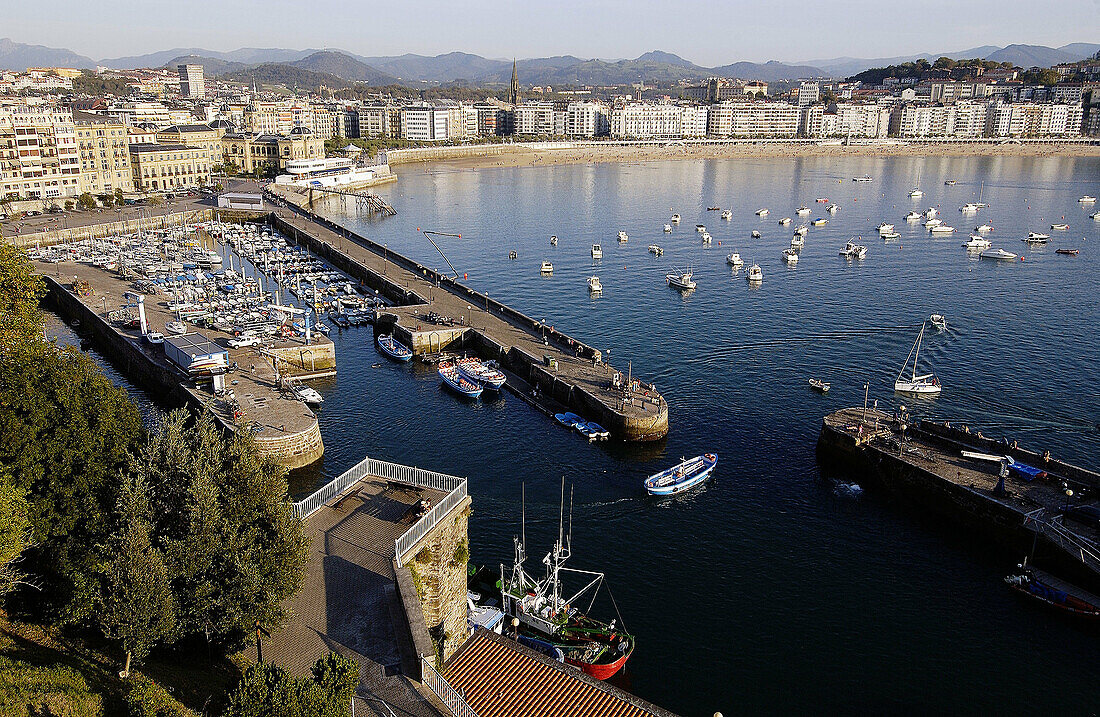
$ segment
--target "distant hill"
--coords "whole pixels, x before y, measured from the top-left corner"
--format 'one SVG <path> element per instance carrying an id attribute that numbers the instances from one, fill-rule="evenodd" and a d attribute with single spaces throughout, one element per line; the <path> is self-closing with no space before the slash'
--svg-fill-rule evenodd
<path id="1" fill-rule="evenodd" d="M 1045 68 L 1061 63 L 1081 60 L 1084 56 L 1078 56 L 1062 50 L 1041 46 L 1014 44 L 991 53 L 983 59 L 1000 62 L 1010 62 L 1018 66 L 1025 68 L 1036 66 Z"/>
<path id="2" fill-rule="evenodd" d="M 928 53 L 880 58 L 861 58 L 843 57 L 813 60 L 807 60 L 804 64 L 819 67 L 831 76 L 842 77 L 851 76 L 868 69 L 885 67 L 923 59 L 932 62 L 941 57 L 959 60 L 972 58 L 985 59 L 998 62 L 1010 62 L 1025 68 L 1037 65 L 1046 67 L 1063 62 L 1070 62 L 1085 59 L 1100 50 L 1100 45 L 1092 43 L 1073 43 L 1056 49 L 1043 46 L 1013 45 L 1004 48 L 988 45 L 952 52 Z"/>
<path id="3" fill-rule="evenodd" d="M 733 77 L 749 80 L 754 79 L 769 82 L 829 76 L 829 73 L 818 67 L 806 65 L 790 65 L 774 61 L 764 63 L 740 62 L 712 69 L 709 73 L 716 76 Z"/>
<path id="4" fill-rule="evenodd" d="M 206 77 L 210 77 L 245 69 L 250 66 L 244 63 L 227 61 L 219 58 L 191 55 L 186 55 L 173 58 L 165 63 L 165 67 L 171 70 L 176 70 L 180 64 L 198 64 L 202 66 Z"/>
<path id="5" fill-rule="evenodd" d="M 387 74 L 342 52 L 330 51 L 320 51 L 303 58 L 287 64 L 308 71 L 332 75 L 348 81 L 362 82 L 367 84 L 379 86 L 398 82 L 397 78 Z"/>
<path id="6" fill-rule="evenodd" d="M 260 86 L 281 86 L 290 90 L 315 91 L 321 86 L 333 89 L 342 89 L 352 86 L 350 82 L 331 74 L 311 71 L 285 63 L 264 63 L 222 75 L 220 79 L 251 85 L 253 81 Z"/>
<path id="7" fill-rule="evenodd" d="M 63 48 L 52 48 L 40 45 L 32 45 L 15 42 L 8 38 L 0 38 L 0 68 L 12 70 L 22 71 L 29 67 L 50 67 L 93 68 L 97 65 L 92 59 Z"/>
<path id="8" fill-rule="evenodd" d="M 478 82 L 497 75 L 506 70 L 510 74 L 511 62 L 490 59 L 467 53 L 453 52 L 432 57 L 414 54 L 407 54 L 395 57 L 358 57 L 363 63 L 404 81 L 420 81 L 444 83 L 459 80 Z"/>
<path id="9" fill-rule="evenodd" d="M 223 52 L 199 48 L 176 48 L 142 55 L 103 59 L 98 64 L 114 69 L 128 69 L 140 67 L 163 67 L 175 58 L 183 56 L 201 57 L 248 64 L 256 64 L 278 62 L 288 62 L 301 59 L 317 50 L 303 50 L 244 48 L 228 52 Z"/>
<path id="10" fill-rule="evenodd" d="M 675 54 L 657 50 L 645 53 L 637 58 L 636 61 L 643 62 L 653 62 L 666 64 L 691 69 L 702 69 L 693 63 Z"/>

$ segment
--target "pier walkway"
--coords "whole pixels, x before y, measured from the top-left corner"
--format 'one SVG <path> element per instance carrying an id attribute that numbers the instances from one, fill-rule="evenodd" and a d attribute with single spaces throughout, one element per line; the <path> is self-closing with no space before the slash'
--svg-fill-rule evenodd
<path id="1" fill-rule="evenodd" d="M 552 325 L 546 325 L 407 258 L 386 249 L 304 209 L 283 201 L 275 213 L 277 226 L 341 268 L 372 285 L 383 284 L 395 292 L 398 305 L 387 311 L 397 318 L 395 334 L 418 354 L 445 350 L 448 344 L 461 338 L 463 347 L 473 346 L 482 357 L 496 359 L 515 374 L 588 419 L 597 421 L 624 440 L 657 440 L 668 432 L 668 404 L 657 388 L 607 364 L 601 351 L 577 341 Z M 446 323 L 430 322 L 429 313 L 450 318 Z M 349 262 L 360 270 L 340 264 Z"/>

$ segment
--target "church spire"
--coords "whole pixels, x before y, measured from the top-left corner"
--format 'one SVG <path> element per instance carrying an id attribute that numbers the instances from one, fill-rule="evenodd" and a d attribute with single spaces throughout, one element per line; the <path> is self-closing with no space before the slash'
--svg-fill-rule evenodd
<path id="1" fill-rule="evenodd" d="M 514 105 L 518 105 L 519 94 L 519 90 L 516 59 L 513 59 L 513 69 L 510 87 L 510 102 Z"/>

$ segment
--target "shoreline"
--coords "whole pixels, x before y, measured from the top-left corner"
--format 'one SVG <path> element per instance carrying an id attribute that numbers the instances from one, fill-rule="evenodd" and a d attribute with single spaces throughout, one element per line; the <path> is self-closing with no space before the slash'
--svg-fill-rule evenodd
<path id="1" fill-rule="evenodd" d="M 918 157 L 922 156 L 949 157 L 1001 156 L 1006 157 L 1100 157 L 1100 144 L 1066 143 L 1003 144 L 985 143 L 935 143 L 929 144 L 824 145 L 810 144 L 723 144 L 707 145 L 629 146 L 587 147 L 552 149 L 517 148 L 513 145 L 505 145 L 510 151 L 491 150 L 495 153 L 473 156 L 432 158 L 394 165 L 391 170 L 398 174 L 421 167 L 441 165 L 459 169 L 506 168 L 569 164 L 623 163 L 710 159 L 747 159 L 821 157 Z M 497 148 L 501 145 L 484 145 L 488 148 Z"/>

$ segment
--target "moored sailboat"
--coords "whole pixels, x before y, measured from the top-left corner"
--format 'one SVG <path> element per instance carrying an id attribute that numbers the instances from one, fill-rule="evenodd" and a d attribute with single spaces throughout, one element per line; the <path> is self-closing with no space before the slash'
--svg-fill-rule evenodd
<path id="1" fill-rule="evenodd" d="M 895 382 L 895 392 L 929 395 L 939 394 L 942 386 L 932 372 L 918 376 L 917 371 L 920 347 L 927 324 L 922 322 L 922 326 L 914 345 Z M 904 375 L 911 359 L 912 359 L 912 371 L 907 380 Z"/>

